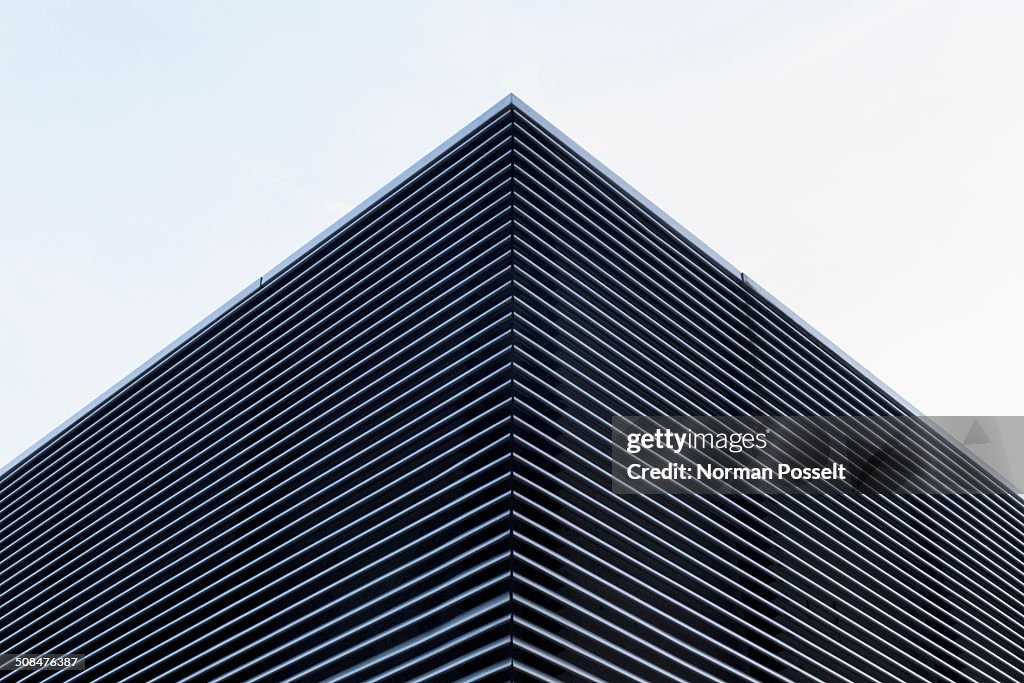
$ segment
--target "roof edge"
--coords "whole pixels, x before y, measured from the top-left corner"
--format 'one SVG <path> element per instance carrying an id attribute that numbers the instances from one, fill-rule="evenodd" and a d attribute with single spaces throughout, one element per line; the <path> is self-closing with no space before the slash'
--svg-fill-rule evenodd
<path id="1" fill-rule="evenodd" d="M 797 325 L 871 382 L 910 413 L 920 416 L 920 411 L 904 398 L 779 300 L 741 271 L 730 263 L 698 237 L 658 207 L 650 200 L 608 168 L 514 94 L 510 94 L 508 98 L 512 105 L 527 115 L 547 132 L 580 156 L 597 171 L 613 182 L 636 202 L 679 233 L 724 270 L 730 273 L 787 316 Z"/>
<path id="2" fill-rule="evenodd" d="M 371 206 L 454 147 L 469 133 L 502 110 L 511 106 L 515 98 L 508 94 L 369 197 L 253 282 L 101 394 L 19 454 L 0 467 L 0 478 L 71 426 L 195 336 L 213 322 L 250 296 L 268 282 L 322 243 Z"/>
<path id="3" fill-rule="evenodd" d="M 21 462 L 64 431 L 72 426 L 83 417 L 140 376 L 215 321 L 259 289 L 262 280 L 257 279 L 173 341 L 147 360 L 89 403 L 14 458 L 0 467 L 0 479 L 16 465 Z"/>
<path id="4" fill-rule="evenodd" d="M 263 275 L 262 280 L 265 284 L 324 242 L 335 233 L 408 180 L 417 174 L 457 145 L 470 133 L 502 110 L 508 108 L 515 98 L 511 94 L 504 97 L 499 101 L 392 180 L 311 239 L 305 244 Z"/>
<path id="5" fill-rule="evenodd" d="M 787 317 L 830 351 L 875 385 L 896 402 L 913 415 L 922 416 L 921 412 L 913 405 L 825 336 L 800 316 L 757 283 L 745 273 L 741 274 L 743 283 L 763 299 L 779 310 Z"/>
<path id="6" fill-rule="evenodd" d="M 677 231 L 707 257 L 724 270 L 740 280 L 742 273 L 702 240 L 666 213 L 649 199 L 615 173 L 515 95 L 509 95 L 512 104 L 545 130 L 583 159 L 598 172 L 619 187 L 622 191 L 646 210 Z"/>

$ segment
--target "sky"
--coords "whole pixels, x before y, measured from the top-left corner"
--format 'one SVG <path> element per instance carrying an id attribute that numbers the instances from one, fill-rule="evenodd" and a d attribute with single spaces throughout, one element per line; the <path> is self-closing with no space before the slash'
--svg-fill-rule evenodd
<path id="1" fill-rule="evenodd" d="M 1024 288 L 1024 193 L 1024 2 L 289 2 L 0 2 L 0 465 L 16 456 L 508 93 L 513 92 L 922 411 L 931 415 L 1024 415 L 1024 329 L 1020 303 Z"/>

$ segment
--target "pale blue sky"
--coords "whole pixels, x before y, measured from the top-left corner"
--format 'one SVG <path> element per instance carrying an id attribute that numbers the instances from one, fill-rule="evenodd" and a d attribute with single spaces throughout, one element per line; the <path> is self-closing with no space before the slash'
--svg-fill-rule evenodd
<path id="1" fill-rule="evenodd" d="M 1021 299 L 1024 290 L 1021 191 L 1024 182 L 1024 5 L 1019 3 L 905 2 L 614 2 L 119 3 L 0 2 L 0 464 L 16 455 L 511 90 L 910 400 L 929 414 L 1024 414 Z"/>

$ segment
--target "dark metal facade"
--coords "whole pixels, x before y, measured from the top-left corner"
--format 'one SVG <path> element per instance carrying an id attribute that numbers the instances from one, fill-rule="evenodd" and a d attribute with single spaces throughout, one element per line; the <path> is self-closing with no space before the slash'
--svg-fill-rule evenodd
<path id="1" fill-rule="evenodd" d="M 621 496 L 610 492 L 610 416 L 617 414 L 902 414 L 907 407 L 579 150 L 522 103 L 510 97 L 377 198 L 16 464 L 1 477 L 0 652 L 85 652 L 89 666 L 83 673 L 0 672 L 0 680 L 181 681 L 905 681 L 1024 681 L 1021 503 L 1013 496 Z M 955 450 L 934 442 L 921 448 L 964 482 L 991 476 Z"/>

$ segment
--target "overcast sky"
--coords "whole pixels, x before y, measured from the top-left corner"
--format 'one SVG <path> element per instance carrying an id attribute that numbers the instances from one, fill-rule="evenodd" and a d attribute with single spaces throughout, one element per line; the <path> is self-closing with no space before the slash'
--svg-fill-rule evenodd
<path id="1" fill-rule="evenodd" d="M 1024 234 L 1024 2 L 407 2 L 403 3 L 5 2 L 0 12 L 0 464 L 26 448 L 510 91 L 516 94 L 927 414 L 1024 414 L 1024 327 L 1022 321 Z"/>

